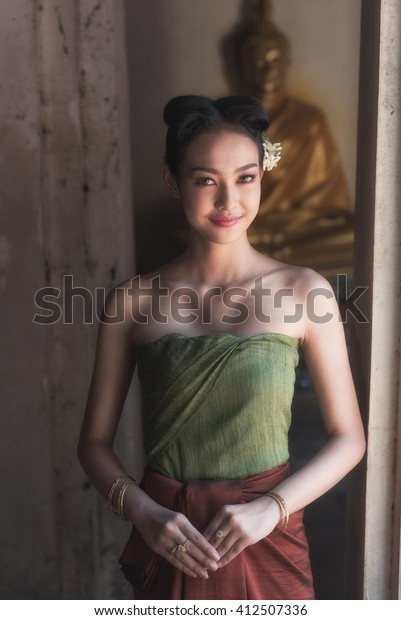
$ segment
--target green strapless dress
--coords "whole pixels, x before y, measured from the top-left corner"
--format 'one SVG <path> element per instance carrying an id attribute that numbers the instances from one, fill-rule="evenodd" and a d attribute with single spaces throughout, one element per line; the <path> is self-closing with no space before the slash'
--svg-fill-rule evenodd
<path id="1" fill-rule="evenodd" d="M 242 478 L 272 469 L 287 462 L 289 458 L 288 439 L 295 380 L 295 370 L 299 362 L 299 339 L 285 334 L 269 332 L 245 338 L 222 332 L 190 337 L 174 332 L 157 339 L 144 341 L 136 345 L 135 352 L 143 401 L 145 449 L 150 467 L 163 475 L 182 481 L 224 478 Z"/>

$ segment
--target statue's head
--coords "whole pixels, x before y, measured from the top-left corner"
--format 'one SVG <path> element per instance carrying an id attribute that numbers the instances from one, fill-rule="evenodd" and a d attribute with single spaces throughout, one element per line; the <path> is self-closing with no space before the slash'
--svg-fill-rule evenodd
<path id="1" fill-rule="evenodd" d="M 285 91 L 285 83 L 287 68 L 289 64 L 289 46 L 288 41 L 284 34 L 276 27 L 271 18 L 271 1 L 262 0 L 254 17 L 240 45 L 241 69 L 243 87 L 246 92 L 258 98 L 267 104 L 269 99 L 278 95 L 282 96 Z"/>

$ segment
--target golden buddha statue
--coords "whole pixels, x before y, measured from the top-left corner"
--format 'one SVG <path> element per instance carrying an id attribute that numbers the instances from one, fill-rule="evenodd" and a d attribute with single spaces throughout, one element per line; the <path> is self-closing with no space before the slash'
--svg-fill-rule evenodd
<path id="1" fill-rule="evenodd" d="M 289 47 L 287 39 L 277 28 L 272 21 L 270 1 L 262 0 L 256 8 L 254 18 L 237 43 L 239 56 L 241 92 L 255 96 L 262 101 L 271 118 L 271 124 L 267 132 L 270 141 L 282 143 L 282 158 L 277 168 L 265 173 L 262 182 L 261 206 L 258 215 L 248 231 L 250 241 L 258 250 L 287 263 L 308 266 L 328 275 L 336 273 L 338 269 L 351 270 L 353 253 L 353 215 L 350 196 L 341 166 L 338 151 L 331 135 L 323 112 L 315 106 L 290 96 L 286 92 L 285 81 L 289 60 Z"/>

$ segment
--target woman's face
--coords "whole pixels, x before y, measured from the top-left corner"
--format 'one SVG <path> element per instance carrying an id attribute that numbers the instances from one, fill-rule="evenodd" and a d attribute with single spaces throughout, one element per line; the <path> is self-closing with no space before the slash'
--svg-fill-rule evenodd
<path id="1" fill-rule="evenodd" d="M 179 176 L 179 193 L 182 200 L 184 212 L 193 232 L 217 243 L 230 243 L 243 235 L 257 214 L 260 202 L 260 182 L 263 173 L 260 168 L 258 147 L 252 139 L 228 129 L 203 133 L 188 145 L 184 159 L 180 165 Z"/>

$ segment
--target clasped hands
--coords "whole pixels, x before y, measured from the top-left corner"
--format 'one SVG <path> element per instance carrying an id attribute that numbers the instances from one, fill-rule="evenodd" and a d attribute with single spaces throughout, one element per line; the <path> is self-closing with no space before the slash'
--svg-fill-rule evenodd
<path id="1" fill-rule="evenodd" d="M 267 497 L 260 497 L 248 503 L 224 506 L 210 522 L 202 534 L 195 528 L 184 514 L 172 511 L 157 504 L 143 520 L 140 528 L 142 535 L 150 547 L 170 563 L 191 577 L 197 577 L 208 578 L 208 571 L 215 571 L 229 563 L 233 559 L 244 549 L 270 534 L 280 520 L 280 511 L 276 503 Z"/>

